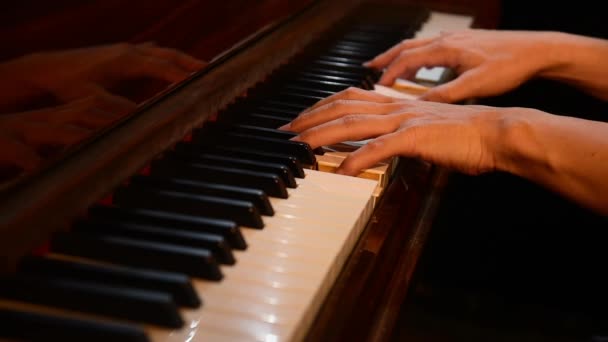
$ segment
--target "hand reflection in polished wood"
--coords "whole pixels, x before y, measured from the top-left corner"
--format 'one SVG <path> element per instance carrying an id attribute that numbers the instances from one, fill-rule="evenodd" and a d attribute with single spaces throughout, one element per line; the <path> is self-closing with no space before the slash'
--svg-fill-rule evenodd
<path id="1" fill-rule="evenodd" d="M 0 177 L 4 178 L 35 169 L 48 157 L 58 154 L 66 147 L 80 142 L 95 132 L 134 110 L 138 103 L 113 91 L 126 82 L 137 80 L 158 80 L 170 85 L 179 82 L 204 67 L 206 63 L 178 50 L 158 46 L 152 42 L 139 44 L 122 43 L 69 50 L 34 53 L 0 64 L 0 91 L 4 94 L 0 99 Z M 52 105 L 41 108 L 27 108 L 41 98 L 52 98 Z"/>

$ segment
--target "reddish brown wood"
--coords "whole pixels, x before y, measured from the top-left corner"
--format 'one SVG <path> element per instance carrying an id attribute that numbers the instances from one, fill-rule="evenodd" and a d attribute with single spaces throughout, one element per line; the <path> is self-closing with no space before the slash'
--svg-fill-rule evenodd
<path id="1" fill-rule="evenodd" d="M 214 1 L 190 0 L 177 3 L 169 0 L 145 1 L 94 0 L 86 1 L 65 0 L 50 2 L 26 0 L 3 10 L 0 15 L 0 44 L 6 48 L 0 51 L 0 60 L 43 49 L 70 48 L 123 41 L 132 42 L 155 41 L 161 45 L 181 49 L 203 59 L 210 60 L 253 32 L 309 5 L 313 0 L 291 1 L 276 0 L 254 1 Z M 407 161 L 388 188 L 362 237 L 324 305 L 308 336 L 309 341 L 385 339 L 390 333 L 423 245 L 446 174 L 416 161 Z M 51 222 L 56 230 L 65 219 L 74 215 L 74 208 L 81 209 L 88 203 L 77 203 L 83 191 L 87 191 L 87 201 L 96 200 L 155 154 L 165 149 L 201 120 L 201 113 L 208 114 L 229 102 L 228 96 L 236 96 L 245 85 L 238 85 L 240 75 L 233 71 L 219 89 L 206 89 L 205 95 L 218 97 L 188 103 L 167 99 L 161 107 L 152 108 L 149 112 L 156 115 L 148 135 L 131 141 L 130 151 L 116 153 L 116 157 L 107 155 L 108 163 L 87 160 L 90 175 L 108 174 L 106 182 L 92 183 L 83 175 L 74 179 L 72 184 L 62 184 L 67 190 L 56 191 L 73 205 L 56 214 Z M 497 17 L 497 2 L 476 0 L 437 0 L 421 1 L 375 0 L 381 2 L 419 4 L 435 9 L 477 15 L 476 26 L 492 28 Z M 20 236 L 18 247 L 3 239 L 4 251 L 13 250 L 13 258 L 0 260 L 0 265 L 7 268 L 19 254 L 46 238 L 50 232 L 46 227 L 28 227 L 28 235 Z M 188 99 L 190 94 L 200 90 L 195 88 L 178 94 L 178 99 Z M 159 119 L 159 109 L 167 108 L 167 123 Z M 47 212 L 60 207 L 49 198 Z M 256 59 L 242 64 L 255 69 Z M 249 85 L 255 82 L 253 72 L 246 78 Z M 128 152 L 149 154 L 128 158 Z M 151 145 L 146 141 L 155 141 L 152 152 L 144 152 Z M 229 94 L 224 91 L 236 85 L 241 86 Z M 283 39 L 278 46 L 289 46 Z M 148 95 L 153 94 L 154 90 L 146 90 Z M 147 140 L 148 136 L 162 139 Z M 276 51 L 267 51 L 269 57 Z M 221 72 L 215 78 L 221 80 Z M 31 222 L 44 222 L 40 219 Z"/>
<path id="2" fill-rule="evenodd" d="M 102 0 L 76 1 L 72 0 L 49 1 L 33 0 L 26 0 L 10 5 L 3 5 L 3 9 L 0 13 L 0 43 L 3 48 L 0 52 L 0 61 L 37 51 L 74 48 L 87 46 L 120 42 L 137 42 L 154 41 L 161 45 L 182 50 L 202 59 L 209 60 L 257 30 L 290 14 L 300 11 L 315 1 L 311 0 L 283 1 L 279 0 L 248 1 L 244 0 L 220 1 L 189 0 L 177 2 L 169 0 L 140 1 Z"/>

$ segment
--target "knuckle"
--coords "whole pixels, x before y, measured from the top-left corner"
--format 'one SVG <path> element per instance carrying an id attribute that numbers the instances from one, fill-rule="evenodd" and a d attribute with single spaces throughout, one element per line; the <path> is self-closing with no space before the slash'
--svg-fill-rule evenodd
<path id="1" fill-rule="evenodd" d="M 348 104 L 348 100 L 340 99 L 337 100 L 332 102 L 328 104 L 328 109 L 332 110 L 333 111 L 339 111 L 343 108 Z"/>
<path id="2" fill-rule="evenodd" d="M 352 114 L 344 116 L 340 120 L 342 125 L 346 127 L 347 128 L 352 128 L 356 126 L 357 126 L 357 124 L 361 122 L 361 117 L 357 115 Z"/>
<path id="3" fill-rule="evenodd" d="M 377 138 L 369 142 L 365 145 L 367 150 L 370 151 L 379 151 L 385 148 L 386 144 L 383 140 L 382 138 Z"/>

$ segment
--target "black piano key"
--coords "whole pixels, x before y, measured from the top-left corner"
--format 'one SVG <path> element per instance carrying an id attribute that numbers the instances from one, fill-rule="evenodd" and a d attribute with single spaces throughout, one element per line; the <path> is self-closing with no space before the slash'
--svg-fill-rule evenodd
<path id="1" fill-rule="evenodd" d="M 282 164 L 288 166 L 296 178 L 304 178 L 305 176 L 303 168 L 297 158 L 286 154 L 263 152 L 254 148 L 232 147 L 228 147 L 220 145 L 205 147 L 206 150 L 231 156 L 240 157 Z M 191 155 L 197 153 L 196 150 L 195 145 L 191 144 L 182 144 L 184 143 L 175 145 L 175 151 L 178 153 L 182 153 L 186 155 Z"/>
<path id="2" fill-rule="evenodd" d="M 358 75 L 363 78 L 370 77 L 375 77 L 373 70 L 365 67 L 361 65 L 358 65 L 336 62 L 328 60 L 318 59 L 310 64 L 313 67 L 326 68 L 330 68 L 337 71 L 342 71 Z"/>
<path id="3" fill-rule="evenodd" d="M 231 220 L 224 220 L 206 217 L 191 215 L 186 215 L 164 211 L 144 209 L 115 207 L 107 206 L 94 206 L 88 209 L 88 217 L 118 220 L 122 222 L 131 222 L 157 224 L 166 227 L 222 235 L 233 249 L 246 250 L 247 244 L 237 223 Z"/>
<path id="4" fill-rule="evenodd" d="M 222 236 L 205 233 L 195 232 L 145 224 L 134 223 L 115 221 L 104 219 L 88 219 L 78 221 L 74 224 L 73 229 L 78 232 L 107 233 L 119 236 L 154 242 L 162 242 L 195 248 L 202 248 L 210 250 L 218 262 L 231 265 L 236 262 L 234 255 Z"/>
<path id="5" fill-rule="evenodd" d="M 373 85 L 377 79 L 370 74 L 364 73 L 357 73 L 336 69 L 326 66 L 319 65 L 315 66 L 311 65 L 304 70 L 307 72 L 324 74 L 332 76 L 336 76 L 346 78 L 356 79 L 363 86 L 367 89 L 373 89 Z"/>
<path id="6" fill-rule="evenodd" d="M 224 184 L 240 186 L 263 190 L 267 194 L 273 197 L 284 198 L 288 197 L 287 189 L 283 181 L 278 175 L 271 173 L 250 171 L 241 169 L 221 166 L 207 165 L 200 163 L 185 163 L 175 158 L 170 160 L 153 162 L 151 169 L 152 174 L 158 176 L 172 178 L 181 178 L 196 181 L 207 181 L 218 182 Z M 252 210 L 256 208 L 252 204 Z M 210 217 L 218 217 L 211 214 Z"/>
<path id="7" fill-rule="evenodd" d="M 261 214 L 270 216 L 274 215 L 274 210 L 266 194 L 262 190 L 216 183 L 198 181 L 176 178 L 161 178 L 153 176 L 135 176 L 130 179 L 130 184 L 136 184 L 140 186 L 196 194 L 221 197 L 233 199 L 250 201 L 255 205 Z M 186 154 L 175 152 L 175 155 L 180 155 L 189 160 L 196 157 L 199 154 Z"/>
<path id="8" fill-rule="evenodd" d="M 338 57 L 351 58 L 356 59 L 362 61 L 368 61 L 374 58 L 376 56 L 372 53 L 368 53 L 357 50 L 354 50 L 346 48 L 335 47 L 327 51 L 327 54 Z"/>
<path id="9" fill-rule="evenodd" d="M 368 44 L 357 42 L 353 42 L 342 40 L 337 42 L 333 45 L 332 49 L 337 49 L 355 51 L 362 53 L 367 53 L 372 57 L 378 54 L 377 49 L 370 48 Z"/>
<path id="10" fill-rule="evenodd" d="M 282 120 L 286 120 L 291 121 L 300 115 L 301 112 L 286 110 L 282 108 L 274 108 L 266 106 L 260 106 L 241 113 L 241 117 L 245 118 L 243 117 L 254 115 L 262 115 L 274 117 L 279 118 Z M 246 124 L 246 123 L 236 120 L 237 123 Z M 268 127 L 271 128 L 276 128 L 280 126 L 278 126 Z M 259 125 L 258 125 L 258 127 L 264 127 Z"/>
<path id="11" fill-rule="evenodd" d="M 348 57 L 337 55 L 328 52 L 318 57 L 320 60 L 329 61 L 340 63 L 344 63 L 350 65 L 362 66 L 363 63 L 367 61 L 366 59 L 354 57 Z"/>
<path id="12" fill-rule="evenodd" d="M 348 84 L 350 86 L 358 86 L 362 83 L 359 77 L 355 77 L 355 78 L 344 76 L 325 74 L 322 70 L 314 69 L 310 69 L 308 70 L 301 70 L 297 72 L 297 76 L 302 77 L 310 78 L 310 79 L 326 81 L 337 82 L 344 84 Z"/>
<path id="13" fill-rule="evenodd" d="M 395 40 L 393 37 L 387 37 L 383 35 L 361 32 L 351 31 L 343 36 L 339 41 L 357 42 L 376 47 L 383 49 L 387 48 L 394 44 Z"/>
<path id="14" fill-rule="evenodd" d="M 61 308 L 119 318 L 125 318 L 130 320 L 161 325 L 173 328 L 180 328 L 184 323 L 179 313 L 178 308 L 171 295 L 165 292 L 152 291 L 126 287 L 109 286 L 96 283 L 73 280 L 52 275 L 44 277 L 25 274 L 16 274 L 16 275 L 0 277 L 0 294 L 2 298 Z"/>
<path id="15" fill-rule="evenodd" d="M 110 341 L 117 342 L 148 342 L 149 339 L 144 330 L 134 325 L 123 324 L 103 321 L 62 316 L 17 310 L 0 308 L 0 321 L 3 327 L 0 331 L 0 340 L 7 339 L 15 341 L 48 341 L 52 340 L 69 342 L 73 341 L 104 342 Z"/>
<path id="16" fill-rule="evenodd" d="M 211 251 L 205 249 L 180 246 L 171 244 L 146 241 L 116 236 L 109 234 L 96 234 L 71 232 L 69 233 L 59 233 L 51 240 L 51 248 L 53 252 L 111 262 L 123 265 L 134 266 L 178 272 L 210 280 L 221 280 L 223 276 L 217 263 Z"/>
<path id="17" fill-rule="evenodd" d="M 263 137 L 281 139 L 288 140 L 298 135 L 295 133 L 276 129 L 260 127 L 252 125 L 241 124 L 237 124 L 230 128 L 230 131 L 238 133 L 254 135 Z"/>
<path id="18" fill-rule="evenodd" d="M 279 90 L 273 93 L 269 99 L 276 99 L 282 102 L 291 104 L 296 105 L 301 105 L 306 108 L 311 106 L 318 102 L 327 96 L 315 95 L 310 95 L 299 92 L 282 89 L 284 90 Z"/>
<path id="19" fill-rule="evenodd" d="M 270 115 L 260 114 L 252 114 L 244 117 L 241 123 L 256 125 L 263 127 L 273 128 L 277 128 L 287 124 L 293 120 L 283 117 Z"/>
<path id="20" fill-rule="evenodd" d="M 296 188 L 297 186 L 294 176 L 289 168 L 283 165 L 279 164 L 251 160 L 243 158 L 226 156 L 210 153 L 201 153 L 191 160 L 194 162 L 199 163 L 230 167 L 258 172 L 265 172 L 277 175 L 281 178 L 287 187 L 292 188 Z"/>
<path id="21" fill-rule="evenodd" d="M 271 138 L 259 137 L 247 134 L 233 133 L 228 133 L 226 136 L 226 141 L 221 142 L 227 146 L 254 146 L 258 149 L 292 155 L 299 159 L 302 164 L 313 165 L 317 162 L 313 151 L 310 146 L 306 143 L 287 140 Z"/>
<path id="22" fill-rule="evenodd" d="M 273 138 L 287 140 L 293 138 L 299 134 L 292 132 L 286 131 L 273 128 L 261 127 L 253 125 L 239 124 L 241 125 L 236 125 L 230 130 L 237 133 L 239 133 L 269 138 Z M 323 155 L 324 151 L 322 147 L 320 147 L 313 150 L 316 155 Z"/>
<path id="23" fill-rule="evenodd" d="M 113 196 L 114 203 L 122 207 L 141 208 L 162 210 L 190 215 L 199 215 L 216 218 L 233 220 L 239 224 L 255 228 L 263 228 L 264 224 L 259 212 L 253 203 L 248 201 L 194 194 L 168 190 L 149 188 L 136 185 L 129 185 L 131 186 L 118 188 Z M 202 168 L 190 167 L 190 172 L 196 173 Z M 183 176 L 187 176 L 186 171 Z M 183 167 L 180 169 L 187 169 Z"/>
<path id="24" fill-rule="evenodd" d="M 308 94 L 326 97 L 333 95 L 338 92 L 348 87 L 348 86 L 335 83 L 325 82 L 320 82 L 322 81 L 312 83 L 308 82 L 304 82 L 300 80 L 295 79 L 284 86 L 285 89 L 296 92 L 308 93 Z"/>
<path id="25" fill-rule="evenodd" d="M 260 87 L 258 91 L 261 97 L 265 95 L 269 98 L 279 97 L 286 102 L 286 96 L 297 96 L 296 101 L 307 104 L 311 103 L 315 103 L 322 99 L 334 94 L 335 92 L 322 89 L 319 84 L 311 87 L 301 86 L 303 85 L 297 86 L 295 81 L 287 79 L 282 82 L 274 84 L 272 83 L 268 84 L 264 87 Z M 310 100 L 303 100 L 300 98 L 310 98 Z"/>
<path id="26" fill-rule="evenodd" d="M 264 98 L 254 102 L 262 106 L 267 106 L 277 108 L 301 112 L 309 107 L 309 105 L 298 104 L 298 103 L 287 102 L 280 99 L 272 99 Z"/>
<path id="27" fill-rule="evenodd" d="M 315 78 L 300 76 L 302 77 L 294 77 L 292 84 L 286 87 L 319 87 L 319 88 L 329 92 L 337 93 L 348 88 L 354 84 L 345 83 L 341 82 L 322 79 L 313 79 Z M 358 83 L 355 84 L 358 85 Z"/>
<path id="28" fill-rule="evenodd" d="M 190 278 L 183 274 L 152 270 L 148 270 L 105 264 L 94 264 L 75 261 L 44 257 L 28 256 L 19 261 L 18 272 L 22 273 L 62 277 L 82 280 L 90 282 L 126 287 L 139 288 L 147 290 L 165 292 L 170 293 L 177 304 L 194 308 L 201 306 L 201 300 L 190 282 Z"/>

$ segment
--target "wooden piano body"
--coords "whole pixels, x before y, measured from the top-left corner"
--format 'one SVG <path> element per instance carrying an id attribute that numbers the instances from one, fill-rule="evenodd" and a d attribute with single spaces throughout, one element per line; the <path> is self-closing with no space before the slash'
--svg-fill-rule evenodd
<path id="1" fill-rule="evenodd" d="M 16 49 L 4 52 L 3 60 L 28 52 L 29 46 L 68 48 L 89 44 L 109 43 L 119 32 L 133 42 L 155 41 L 160 44 L 181 49 L 211 62 L 209 66 L 178 86 L 149 98 L 159 90 L 156 84 L 141 84 L 128 95 L 147 100 L 140 110 L 85 144 L 71 150 L 67 156 L 5 189 L 0 200 L 0 248 L 2 255 L 0 266 L 3 272 L 12 272 L 21 258 L 46 241 L 53 232 L 69 229 L 71 222 L 90 206 L 111 194 L 114 189 L 163 152 L 208 120 L 307 46 L 319 38 L 336 23 L 352 14 L 360 3 L 355 1 L 304 1 L 298 2 L 266 1 L 253 5 L 243 1 L 229 1 L 210 5 L 203 1 L 187 1 L 176 5 L 171 1 L 146 3 L 144 12 L 137 4 L 126 5 L 118 1 L 91 2 L 74 6 L 67 0 L 64 8 L 60 3 L 53 8 L 30 6 L 26 3 L 13 9 L 14 17 L 0 39 Z M 416 160 L 400 160 L 394 175 L 381 196 L 375 210 L 314 319 L 303 336 L 306 340 L 388 340 L 427 236 L 448 172 Z M 470 3 L 438 2 L 425 4 L 441 10 L 464 12 L 475 10 L 485 13 L 474 25 L 488 27 L 495 16 L 496 7 L 489 2 L 473 8 Z M 108 30 L 83 29 L 80 34 L 73 34 L 69 21 L 83 25 L 94 18 L 101 24 L 112 18 L 132 19 L 127 26 L 104 25 Z M 387 22 L 408 15 L 411 3 L 399 4 L 404 12 L 380 11 L 374 15 L 386 15 Z M 53 39 L 43 38 L 40 33 L 54 30 Z M 19 23 L 19 15 L 30 19 Z"/>

